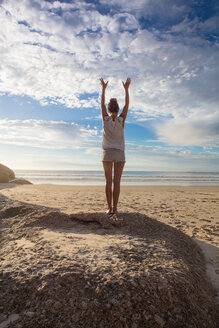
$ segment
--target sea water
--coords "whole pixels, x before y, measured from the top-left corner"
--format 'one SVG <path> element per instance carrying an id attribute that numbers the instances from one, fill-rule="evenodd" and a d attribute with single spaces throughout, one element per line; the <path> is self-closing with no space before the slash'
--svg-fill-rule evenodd
<path id="1" fill-rule="evenodd" d="M 164 185 L 195 186 L 201 186 L 199 185 L 214 186 L 219 185 L 219 172 L 184 172 L 162 171 L 126 171 L 124 170 L 121 181 L 121 185 L 137 185 L 141 186 L 156 185 Z M 105 183 L 103 171 L 75 170 L 14 170 L 17 177 L 25 178 L 34 184 L 47 184 L 70 185 L 104 185 Z"/>

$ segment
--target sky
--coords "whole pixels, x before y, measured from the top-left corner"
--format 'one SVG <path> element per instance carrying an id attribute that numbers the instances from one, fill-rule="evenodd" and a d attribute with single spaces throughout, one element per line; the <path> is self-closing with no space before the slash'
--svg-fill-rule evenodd
<path id="1" fill-rule="evenodd" d="M 217 0 L 164 0 L 110 0 L 63 1 L 43 0 L 0 0 L 0 162 L 14 169 L 82 169 L 97 170 L 102 169 L 101 157 L 102 125 L 100 107 L 101 88 L 99 78 L 109 81 L 106 91 L 106 105 L 111 97 L 117 98 L 121 111 L 124 105 L 124 90 L 121 82 L 131 77 L 129 112 L 125 123 L 126 157 L 126 170 L 183 171 L 219 171 L 219 6 Z"/>

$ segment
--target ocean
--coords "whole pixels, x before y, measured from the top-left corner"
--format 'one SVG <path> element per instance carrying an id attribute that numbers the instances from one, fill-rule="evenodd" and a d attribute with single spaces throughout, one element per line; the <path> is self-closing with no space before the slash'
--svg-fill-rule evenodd
<path id="1" fill-rule="evenodd" d="M 121 185 L 134 185 L 145 186 L 156 185 L 160 186 L 164 185 L 177 186 L 215 186 L 219 185 L 219 172 L 189 172 L 157 171 L 124 171 L 121 180 Z M 14 170 L 17 177 L 21 177 L 26 179 L 35 184 L 77 185 L 104 185 L 105 183 L 104 175 L 103 171 L 75 170 Z"/>

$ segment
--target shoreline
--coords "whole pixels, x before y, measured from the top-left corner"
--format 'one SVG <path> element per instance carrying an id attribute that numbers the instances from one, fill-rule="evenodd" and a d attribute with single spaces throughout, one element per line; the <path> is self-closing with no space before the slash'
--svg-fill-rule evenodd
<path id="1" fill-rule="evenodd" d="M 219 172 L 206 172 L 172 171 L 128 171 L 124 170 L 122 175 L 121 182 L 121 186 L 137 186 L 135 185 L 144 186 L 198 186 L 219 186 Z M 104 174 L 103 170 L 97 170 L 93 171 L 87 170 L 24 170 L 16 173 L 16 175 L 24 178 L 34 184 L 43 184 L 64 185 L 89 186 L 104 186 L 105 184 Z"/>
<path id="2" fill-rule="evenodd" d="M 201 188 L 209 188 L 216 189 L 213 191 L 218 191 L 219 193 L 219 185 L 208 185 L 202 184 L 204 185 L 186 185 L 188 186 L 180 185 L 121 185 L 121 189 L 124 188 L 132 188 L 130 189 L 136 188 L 143 189 L 143 188 L 147 189 L 156 188 L 167 188 L 165 189 L 174 188 L 196 188 L 194 189 Z M 49 183 L 48 183 L 41 183 L 37 184 L 27 185 L 30 187 L 52 187 L 57 188 L 61 187 L 65 188 L 102 188 L 106 185 L 83 185 L 85 184 L 77 185 L 55 184 Z M 9 183 L 0 183 L 0 190 L 2 189 L 19 186 L 17 184 Z"/>

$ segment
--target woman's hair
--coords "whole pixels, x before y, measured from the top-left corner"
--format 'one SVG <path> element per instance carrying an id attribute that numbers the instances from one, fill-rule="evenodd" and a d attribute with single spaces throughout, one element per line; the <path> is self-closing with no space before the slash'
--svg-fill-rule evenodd
<path id="1" fill-rule="evenodd" d="M 112 113 L 117 113 L 119 110 L 119 106 L 116 98 L 111 98 L 109 103 L 108 104 L 108 110 Z"/>

